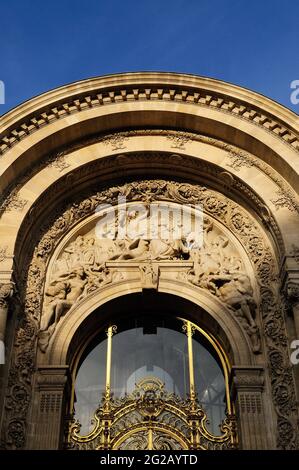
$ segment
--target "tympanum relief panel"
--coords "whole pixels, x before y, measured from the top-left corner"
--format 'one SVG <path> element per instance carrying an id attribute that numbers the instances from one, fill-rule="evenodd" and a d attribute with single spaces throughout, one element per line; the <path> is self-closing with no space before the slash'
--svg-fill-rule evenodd
<path id="1" fill-rule="evenodd" d="M 249 337 L 254 353 L 260 352 L 260 331 L 256 320 L 257 304 L 257 294 L 254 290 L 254 276 L 251 264 L 241 245 L 229 231 L 211 216 L 203 213 L 202 206 L 192 206 L 159 201 L 137 204 L 131 201 L 127 204 L 112 206 L 108 209 L 99 207 L 94 214 L 74 228 L 59 245 L 48 266 L 46 286 L 44 293 L 43 310 L 39 334 L 39 345 L 41 350 L 45 351 L 57 325 L 66 314 L 71 314 L 73 308 L 94 292 L 102 289 L 108 284 L 134 280 L 140 283 L 142 288 L 158 288 L 159 278 L 171 278 L 177 281 L 199 287 L 218 299 L 242 325 Z M 173 269 L 164 269 L 167 265 Z"/>

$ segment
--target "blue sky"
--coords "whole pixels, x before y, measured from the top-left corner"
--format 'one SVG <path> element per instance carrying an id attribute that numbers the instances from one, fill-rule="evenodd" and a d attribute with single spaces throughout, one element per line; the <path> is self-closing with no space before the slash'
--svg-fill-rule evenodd
<path id="1" fill-rule="evenodd" d="M 290 82 L 299 78 L 299 0 L 134 0 L 53 0 L 46 1 L 2 0 L 0 4 L 1 27 L 0 32 L 0 79 L 5 83 L 6 103 L 0 105 L 0 115 L 21 102 L 50 89 L 70 82 L 98 75 L 139 70 L 186 72 L 216 78 L 249 88 L 270 97 L 298 113 L 299 105 L 292 105 L 290 98 Z"/>

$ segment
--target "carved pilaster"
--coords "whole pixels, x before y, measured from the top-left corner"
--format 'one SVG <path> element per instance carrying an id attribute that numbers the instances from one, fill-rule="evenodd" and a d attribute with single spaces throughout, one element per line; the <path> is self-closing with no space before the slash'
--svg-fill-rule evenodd
<path id="1" fill-rule="evenodd" d="M 264 377 L 264 372 L 262 367 L 234 367 L 232 371 L 231 380 L 231 391 L 236 404 L 236 412 L 238 420 L 239 431 L 239 435 L 241 439 L 240 448 L 249 450 L 257 449 L 261 450 L 271 447 L 267 441 L 267 435 L 265 427 L 265 414 L 263 401 Z"/>
<path id="2" fill-rule="evenodd" d="M 7 317 L 9 307 L 9 303 L 13 295 L 14 291 L 14 284 L 11 282 L 7 283 L 0 283 L 0 364 L 3 364 L 5 362 L 4 353 L 5 336 Z"/>
<path id="3" fill-rule="evenodd" d="M 295 279 L 293 280 L 288 280 L 285 291 L 286 291 L 286 295 L 289 305 L 292 309 L 293 313 L 294 324 L 296 333 L 296 338 L 299 339 L 299 279 Z"/>
<path id="4" fill-rule="evenodd" d="M 282 290 L 285 296 L 286 302 L 289 308 L 293 313 L 294 325 L 296 337 L 299 339 L 299 254 L 298 256 L 299 250 L 298 246 L 293 245 L 291 250 L 284 258 L 282 262 L 280 274 L 282 285 Z"/>
<path id="5" fill-rule="evenodd" d="M 61 443 L 63 438 L 63 420 L 65 413 L 65 405 L 69 390 L 68 373 L 68 366 L 47 366 L 38 369 L 36 378 L 35 395 L 35 414 L 32 418 L 34 425 L 32 428 L 27 445 L 28 448 L 35 449 L 59 449 Z"/>

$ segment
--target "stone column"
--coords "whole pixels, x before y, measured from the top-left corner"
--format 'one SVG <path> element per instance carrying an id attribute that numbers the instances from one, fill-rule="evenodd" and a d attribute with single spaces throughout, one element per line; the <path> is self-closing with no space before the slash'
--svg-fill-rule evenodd
<path id="1" fill-rule="evenodd" d="M 259 450 L 272 448 L 268 441 L 267 434 L 267 425 L 266 414 L 264 410 L 263 398 L 264 380 L 264 371 L 262 367 L 247 366 L 249 367 L 233 367 L 231 378 L 231 389 L 232 397 L 236 404 L 236 412 L 238 425 L 239 445 L 240 449 L 245 449 L 252 450 L 257 449 Z"/>
<path id="2" fill-rule="evenodd" d="M 32 423 L 32 427 L 28 441 L 27 447 L 31 449 L 60 449 L 63 438 L 63 432 L 64 420 L 66 412 L 66 405 L 69 393 L 68 366 L 46 366 L 38 368 L 35 384 L 35 395 L 33 403 Z"/>

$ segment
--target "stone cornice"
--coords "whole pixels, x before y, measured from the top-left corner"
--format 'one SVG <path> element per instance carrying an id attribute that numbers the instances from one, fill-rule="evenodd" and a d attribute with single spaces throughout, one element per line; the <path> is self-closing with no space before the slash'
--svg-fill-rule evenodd
<path id="1" fill-rule="evenodd" d="M 298 117 L 292 112 L 272 101 L 258 94 L 236 86 L 215 80 L 186 75 L 161 73 L 131 73 L 97 78 L 83 81 L 62 87 L 34 98 L 11 111 L 0 119 L 0 155 L 22 140 L 39 129 L 69 115 L 95 107 L 110 105 L 121 102 L 148 101 L 170 101 L 207 107 L 248 121 L 262 128 L 295 150 L 299 151 L 299 138 Z"/>

